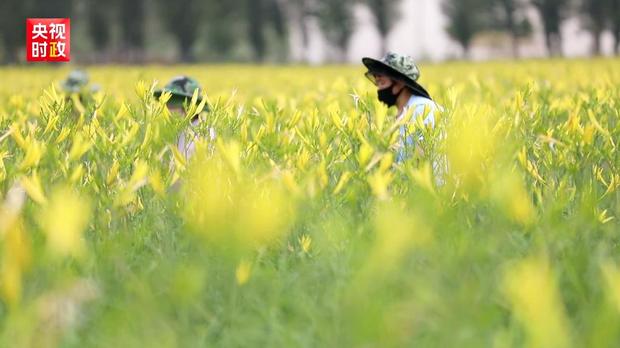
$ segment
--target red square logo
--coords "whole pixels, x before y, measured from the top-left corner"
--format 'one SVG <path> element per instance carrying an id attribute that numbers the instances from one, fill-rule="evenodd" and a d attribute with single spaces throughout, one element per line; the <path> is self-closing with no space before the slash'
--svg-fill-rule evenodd
<path id="1" fill-rule="evenodd" d="M 66 62 L 70 61 L 70 18 L 28 18 L 26 21 L 26 38 L 27 62 Z"/>

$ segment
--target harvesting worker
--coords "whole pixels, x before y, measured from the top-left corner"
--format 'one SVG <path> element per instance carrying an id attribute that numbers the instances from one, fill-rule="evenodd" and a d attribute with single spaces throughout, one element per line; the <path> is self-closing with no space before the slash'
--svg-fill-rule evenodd
<path id="1" fill-rule="evenodd" d="M 423 125 L 435 127 L 435 114 L 439 108 L 425 88 L 418 83 L 420 76 L 420 71 L 412 57 L 389 52 L 380 60 L 366 57 L 361 60 L 367 69 L 365 76 L 377 86 L 378 99 L 389 107 L 396 107 L 398 111 L 397 121 L 402 121 L 409 113 L 412 118 L 403 123 L 415 122 L 419 118 L 423 118 Z M 406 125 L 402 125 L 399 130 L 400 132 L 399 149 L 397 153 L 397 162 L 401 162 L 407 158 L 409 153 L 414 150 L 416 141 L 423 141 L 422 137 L 408 134 Z M 412 109 L 411 113 L 407 112 Z"/>
<path id="2" fill-rule="evenodd" d="M 64 81 L 62 81 L 60 85 L 63 91 L 68 94 L 77 94 L 88 93 L 90 94 L 98 92 L 100 90 L 100 86 L 96 84 L 89 85 L 89 76 L 87 72 L 82 70 L 72 70 Z"/>
<path id="3" fill-rule="evenodd" d="M 89 76 L 87 72 L 82 70 L 73 70 L 68 74 L 67 78 L 60 83 L 60 87 L 65 94 L 65 100 L 69 103 L 76 114 L 80 113 L 77 111 L 83 111 L 84 108 L 88 108 L 94 104 L 94 94 L 100 91 L 100 86 L 96 84 L 89 84 Z"/>
<path id="4" fill-rule="evenodd" d="M 167 108 L 171 113 L 180 117 L 185 117 L 186 113 L 186 107 L 188 107 L 195 91 L 198 92 L 197 104 L 202 101 L 202 91 L 201 87 L 195 79 L 185 76 L 178 76 L 169 81 L 163 88 L 154 91 L 154 97 L 159 98 L 164 92 L 168 92 L 172 95 L 167 104 Z M 199 114 L 191 116 L 189 128 L 181 132 L 177 140 L 177 148 L 187 161 L 195 153 L 195 142 L 199 136 L 197 131 L 201 121 Z M 208 130 L 210 140 L 215 139 L 215 132 L 213 128 L 209 126 Z M 205 105 L 203 112 L 209 112 L 209 106 Z"/>

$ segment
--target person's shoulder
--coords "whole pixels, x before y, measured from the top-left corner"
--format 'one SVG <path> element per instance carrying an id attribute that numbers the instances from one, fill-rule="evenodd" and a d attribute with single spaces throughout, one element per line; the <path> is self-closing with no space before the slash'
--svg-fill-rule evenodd
<path id="1" fill-rule="evenodd" d="M 428 98 L 420 96 L 412 95 L 409 100 L 408 105 L 410 106 L 429 105 L 435 106 L 435 102 L 432 100 Z"/>
<path id="2" fill-rule="evenodd" d="M 426 110 L 427 109 L 431 112 L 438 108 L 437 107 L 436 103 L 432 100 L 428 98 L 414 95 L 412 96 L 411 96 L 407 105 L 408 108 L 413 108 L 418 112 L 422 112 L 422 110 Z"/>
<path id="3" fill-rule="evenodd" d="M 438 104 L 433 100 L 425 97 L 413 95 L 410 99 L 407 106 L 410 107 L 415 107 L 416 109 L 420 109 L 428 107 L 429 108 L 433 111 L 437 110 L 443 112 L 444 108 Z"/>

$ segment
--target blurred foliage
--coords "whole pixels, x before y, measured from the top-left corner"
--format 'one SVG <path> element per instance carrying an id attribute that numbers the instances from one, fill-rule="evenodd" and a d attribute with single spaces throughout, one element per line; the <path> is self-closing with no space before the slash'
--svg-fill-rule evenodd
<path id="1" fill-rule="evenodd" d="M 87 98 L 63 95 L 57 87 L 67 69 L 1 68 L 0 74 L 12 83 L 0 87 L 0 345 L 16 347 L 335 346 L 458 346 L 609 347 L 620 340 L 620 268 L 618 225 L 620 214 L 619 121 L 620 62 L 616 60 L 576 61 L 555 60 L 520 63 L 454 63 L 423 67 L 423 83 L 445 109 L 433 130 L 417 123 L 409 126 L 424 137 L 423 151 L 401 164 L 393 161 L 399 126 L 394 114 L 376 101 L 376 92 L 357 68 L 254 67 L 244 66 L 95 67 L 90 78 L 103 88 Z M 189 125 L 189 119 L 171 115 L 162 100 L 150 98 L 155 79 L 163 82 L 181 71 L 197 78 L 206 89 L 211 111 L 202 115 L 196 155 L 188 161 L 176 151 L 176 136 Z M 444 157 L 450 162 L 448 172 L 434 173 L 431 164 Z M 214 140 L 209 135 L 210 126 L 217 132 Z"/>

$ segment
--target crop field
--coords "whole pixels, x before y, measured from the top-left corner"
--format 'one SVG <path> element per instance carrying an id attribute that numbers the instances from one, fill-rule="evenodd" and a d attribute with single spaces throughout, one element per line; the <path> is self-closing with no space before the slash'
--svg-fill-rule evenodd
<path id="1" fill-rule="evenodd" d="M 90 80 L 101 88 L 92 94 L 66 95 L 58 86 L 70 70 L 66 67 L 0 68 L 0 347 L 619 347 L 620 338 L 620 59 L 423 64 L 421 81 L 442 108 L 433 129 L 415 121 L 405 126 L 420 139 L 406 161 L 396 161 L 400 124 L 393 111 L 377 102 L 375 87 L 364 78 L 361 65 L 328 67 L 205 65 L 171 66 L 100 66 L 89 68 Z M 152 91 L 180 73 L 197 78 L 205 90 L 207 103 L 190 103 L 183 118 L 166 109 L 167 94 L 154 99 Z M 179 134 L 190 127 L 190 116 L 200 112 L 195 155 L 188 160 L 175 147 Z"/>

